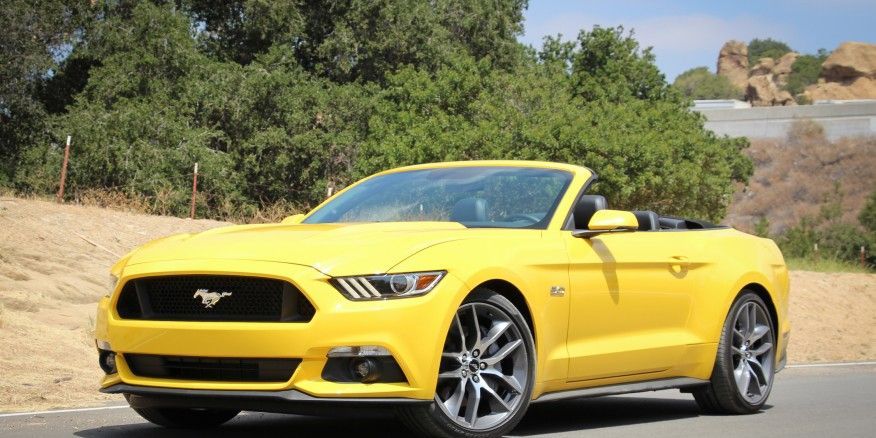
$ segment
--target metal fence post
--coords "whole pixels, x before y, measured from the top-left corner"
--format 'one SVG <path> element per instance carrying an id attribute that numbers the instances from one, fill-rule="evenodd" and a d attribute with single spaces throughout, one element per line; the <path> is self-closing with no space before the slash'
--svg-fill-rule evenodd
<path id="1" fill-rule="evenodd" d="M 72 136 L 68 135 L 67 137 L 64 154 L 63 162 L 61 170 L 59 189 L 57 195 L 57 202 L 62 204 L 64 194 L 70 150 L 71 146 L 71 142 Z"/>
<path id="2" fill-rule="evenodd" d="M 194 166 L 193 181 L 191 202 L 190 211 L 190 219 L 194 219 L 195 215 L 195 206 L 197 189 L 198 173 L 198 163 L 196 162 Z"/>

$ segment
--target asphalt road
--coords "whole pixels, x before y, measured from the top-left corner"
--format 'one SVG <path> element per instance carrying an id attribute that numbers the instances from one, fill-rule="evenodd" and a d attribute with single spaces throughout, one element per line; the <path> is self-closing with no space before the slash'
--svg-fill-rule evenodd
<path id="1" fill-rule="evenodd" d="M 745 416 L 712 416 L 700 414 L 691 396 L 672 390 L 620 396 L 555 402 L 533 405 L 525 418 L 511 436 L 577 437 L 584 436 L 613 437 L 645 436 L 650 437 L 804 437 L 876 437 L 876 365 L 834 367 L 789 368 L 779 374 L 765 410 L 757 414 Z M 0 416 L 0 437 L 79 437 L 86 438 L 119 437 L 127 438 L 199 436 L 190 432 L 169 431 L 150 425 L 127 407 L 105 409 L 4 416 Z M 208 435 L 214 437 L 293 436 L 397 437 L 410 435 L 402 425 L 390 417 L 372 417 L 337 419 L 253 413 L 246 412 Z"/>

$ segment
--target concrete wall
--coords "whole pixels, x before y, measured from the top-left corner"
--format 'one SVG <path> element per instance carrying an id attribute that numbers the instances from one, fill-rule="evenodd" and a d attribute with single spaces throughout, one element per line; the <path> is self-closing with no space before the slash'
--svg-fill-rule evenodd
<path id="1" fill-rule="evenodd" d="M 719 135 L 742 136 L 753 138 L 785 138 L 793 121 L 800 119 L 810 119 L 822 124 L 828 139 L 832 140 L 848 136 L 863 136 L 876 135 L 876 101 L 846 101 L 841 103 L 829 103 L 810 105 L 779 107 L 729 108 L 710 108 L 696 107 L 692 109 L 704 114 L 707 119 L 705 127 Z"/>

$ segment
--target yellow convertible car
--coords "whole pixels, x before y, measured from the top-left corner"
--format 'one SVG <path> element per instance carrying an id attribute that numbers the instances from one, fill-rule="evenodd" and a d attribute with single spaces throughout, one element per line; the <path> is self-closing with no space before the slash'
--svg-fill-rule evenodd
<path id="1" fill-rule="evenodd" d="M 147 420 L 166 427 L 213 427 L 232 419 L 240 410 L 322 414 L 369 409 L 391 410 L 416 432 L 427 436 L 495 437 L 510 431 L 521 419 L 530 404 L 562 399 L 674 388 L 691 393 L 702 408 L 715 413 L 744 414 L 760 410 L 770 393 L 775 372 L 783 367 L 790 330 L 788 319 L 788 272 L 780 252 L 772 241 L 706 222 L 639 211 L 610 210 L 604 197 L 587 192 L 596 175 L 587 168 L 555 163 L 515 161 L 472 161 L 411 166 L 379 173 L 344 189 L 306 215 L 291 216 L 278 224 L 232 226 L 156 240 L 126 255 L 111 269 L 112 293 L 99 302 L 95 340 L 104 376 L 100 391 L 124 394 L 131 406 Z"/>

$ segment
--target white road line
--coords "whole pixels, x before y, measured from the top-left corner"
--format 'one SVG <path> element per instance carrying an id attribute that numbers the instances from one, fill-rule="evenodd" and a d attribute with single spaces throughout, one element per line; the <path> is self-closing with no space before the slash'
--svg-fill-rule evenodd
<path id="1" fill-rule="evenodd" d="M 38 411 L 28 412 L 12 413 L 0 414 L 0 418 L 10 417 L 39 415 L 78 412 L 98 411 L 103 410 L 122 409 L 129 408 L 128 404 L 118 406 L 110 406 L 90 408 L 65 409 L 57 410 Z"/>
<path id="2" fill-rule="evenodd" d="M 876 361 L 867 361 L 863 362 L 848 362 L 826 363 L 799 364 L 793 365 L 786 365 L 786 368 L 802 368 L 825 367 L 832 367 L 855 366 L 861 366 L 876 365 Z"/>

